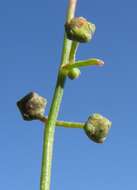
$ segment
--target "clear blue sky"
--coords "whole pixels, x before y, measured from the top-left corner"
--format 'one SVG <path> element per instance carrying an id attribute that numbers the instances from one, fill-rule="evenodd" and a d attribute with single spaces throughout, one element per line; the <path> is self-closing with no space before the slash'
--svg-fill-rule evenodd
<path id="1" fill-rule="evenodd" d="M 77 59 L 84 59 L 92 57 L 102 58 L 105 62 L 105 66 L 101 68 L 84 68 L 80 78 L 74 81 L 68 80 L 65 87 L 65 91 L 59 117 L 61 119 L 85 122 L 91 113 L 97 112 L 109 118 L 113 123 L 109 137 L 103 145 L 92 143 L 86 136 L 82 130 L 78 129 L 73 129 L 57 128 L 55 136 L 54 156 L 53 161 L 51 190 L 71 190 L 75 189 L 82 190 L 98 189 L 107 190 L 126 190 L 137 189 L 137 105 L 137 26 L 136 22 L 137 14 L 137 0 L 106 0 L 102 1 L 98 0 L 94 1 L 90 0 L 78 0 L 76 15 L 85 17 L 96 24 L 97 29 L 92 43 L 81 45 L 78 50 Z M 67 4 L 67 0 L 54 1 L 48 0 L 35 1 L 37 0 L 26 0 L 22 1 L 14 0 L 5 0 L 0 2 L 0 63 L 1 67 L 0 74 L 0 84 L 1 88 L 0 103 L 1 108 L 0 127 L 0 189 L 5 190 L 38 190 L 41 162 L 42 149 L 43 127 L 38 121 L 28 122 L 23 121 L 16 107 L 16 101 L 26 94 L 31 91 L 35 91 L 48 99 L 48 106 L 45 114 L 48 113 L 55 83 L 57 71 L 60 61 L 65 15 Z"/>

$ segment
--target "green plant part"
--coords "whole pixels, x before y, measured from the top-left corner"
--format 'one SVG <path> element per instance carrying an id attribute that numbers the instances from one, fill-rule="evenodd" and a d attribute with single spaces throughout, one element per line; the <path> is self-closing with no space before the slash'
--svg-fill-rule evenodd
<path id="1" fill-rule="evenodd" d="M 86 60 L 82 60 L 76 61 L 75 62 L 71 64 L 67 64 L 63 65 L 61 69 L 62 73 L 65 73 L 63 74 L 68 75 L 68 72 L 74 68 L 78 68 L 90 66 L 103 66 L 104 64 L 104 62 L 102 60 L 94 58 L 91 59 Z"/>
<path id="2" fill-rule="evenodd" d="M 109 132 L 109 130 L 111 126 L 111 122 L 106 118 L 99 114 L 95 113 L 89 117 L 87 122 L 86 123 L 78 122 L 67 121 L 59 120 L 56 121 L 56 126 L 60 127 L 71 128 L 75 128 L 84 129 L 84 130 L 89 138 L 94 142 L 99 143 L 103 143 L 105 140 Z M 39 119 L 39 120 L 46 124 L 48 120 L 48 117 L 44 116 L 40 118 Z"/>
<path id="3" fill-rule="evenodd" d="M 72 80 L 77 79 L 80 75 L 81 73 L 79 69 L 77 68 L 72 68 L 68 73 L 68 77 Z"/>
<path id="4" fill-rule="evenodd" d="M 43 116 L 45 111 L 46 103 L 47 105 L 47 100 L 41 96 L 40 96 L 35 92 L 31 92 L 29 93 L 24 97 L 17 102 L 17 105 L 21 113 L 24 120 L 28 120 L 29 121 L 39 119 L 39 117 Z"/>
<path id="5" fill-rule="evenodd" d="M 111 122 L 106 118 L 99 114 L 96 113 L 92 115 L 88 118 L 88 120 L 85 124 L 84 129 L 88 137 L 92 140 L 97 143 L 103 143 L 105 140 L 108 134 L 109 130 L 111 126 Z"/>
<path id="6" fill-rule="evenodd" d="M 96 28 L 95 25 L 87 21 L 85 18 L 81 17 L 77 17 L 70 20 L 70 21 L 65 24 L 65 29 L 68 39 L 79 42 L 84 43 L 89 42 L 91 40 Z"/>
<path id="7" fill-rule="evenodd" d="M 94 114 L 87 119 L 89 120 L 85 123 L 59 120 L 57 120 L 62 99 L 64 91 L 65 83 L 68 76 L 72 80 L 80 77 L 80 71 L 81 67 L 97 65 L 103 65 L 104 63 L 102 60 L 94 58 L 80 61 L 76 61 L 75 58 L 79 42 L 89 42 L 92 38 L 95 31 L 95 25 L 89 22 L 83 17 L 75 17 L 75 12 L 77 0 L 69 0 L 68 8 L 66 18 L 65 30 L 63 46 L 62 51 L 61 62 L 58 70 L 58 74 L 55 89 L 54 91 L 50 109 L 47 118 L 44 114 L 47 101 L 46 99 L 40 96 L 36 93 L 32 92 L 28 94 L 23 98 L 16 103 L 22 115 L 23 119 L 28 121 L 37 119 L 44 123 L 43 147 L 42 160 L 41 172 L 40 183 L 40 190 L 50 190 L 50 189 L 52 158 L 54 140 L 55 126 L 70 128 L 79 128 L 85 131 L 85 132 L 90 139 L 97 143 L 103 143 L 107 136 L 112 123 L 106 118 L 98 114 Z"/>

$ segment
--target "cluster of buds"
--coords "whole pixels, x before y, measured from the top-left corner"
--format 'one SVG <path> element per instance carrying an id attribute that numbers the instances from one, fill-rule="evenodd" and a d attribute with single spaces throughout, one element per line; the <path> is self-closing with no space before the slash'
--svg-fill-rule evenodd
<path id="1" fill-rule="evenodd" d="M 28 121 L 37 119 L 40 120 L 44 117 L 45 108 L 47 103 L 47 100 L 43 97 L 34 92 L 31 92 L 17 102 L 17 105 L 22 115 L 23 119 Z M 89 42 L 92 38 L 93 35 L 95 31 L 95 25 L 87 21 L 85 18 L 81 17 L 77 17 L 70 20 L 70 21 L 65 24 L 65 28 L 66 34 L 68 39 L 72 40 L 77 43 L 81 42 L 84 43 Z M 95 113 L 89 117 L 83 128 L 88 137 L 93 141 L 97 143 L 103 143 L 105 140 L 108 134 L 109 130 L 111 126 L 111 122 L 106 118 L 99 114 Z M 80 74 L 80 70 L 79 67 L 86 66 L 96 65 L 100 65 L 104 62 L 98 59 L 88 59 L 90 60 L 81 61 L 73 63 L 73 65 L 68 64 L 63 67 L 64 71 L 65 71 L 67 76 L 72 80 L 78 78 Z"/>
<path id="2" fill-rule="evenodd" d="M 85 43 L 89 42 L 92 38 L 94 33 L 95 33 L 96 28 L 94 24 L 86 20 L 85 18 L 81 17 L 77 17 L 73 18 L 65 24 L 65 29 L 66 35 L 68 39 L 73 41 L 72 44 L 74 45 L 72 49 L 71 49 L 74 55 L 73 57 L 75 57 L 76 50 L 79 43 Z M 79 68 L 77 67 L 70 69 L 67 73 L 67 75 L 71 80 L 76 79 L 80 76 L 81 73 Z M 88 66 L 91 64 L 87 65 L 87 60 L 84 60 L 82 66 Z M 75 65 L 75 60 L 71 60 Z"/>
<path id="3" fill-rule="evenodd" d="M 45 106 L 46 108 L 47 101 L 46 99 L 39 95 L 35 92 L 31 92 L 17 102 L 17 105 L 22 115 L 23 119 L 28 121 L 35 120 L 41 120 L 41 118 L 44 118 Z M 93 141 L 97 143 L 103 143 L 105 140 L 108 134 L 109 130 L 111 126 L 111 122 L 106 118 L 99 114 L 96 113 L 90 116 L 89 117 L 83 128 L 88 137 Z"/>

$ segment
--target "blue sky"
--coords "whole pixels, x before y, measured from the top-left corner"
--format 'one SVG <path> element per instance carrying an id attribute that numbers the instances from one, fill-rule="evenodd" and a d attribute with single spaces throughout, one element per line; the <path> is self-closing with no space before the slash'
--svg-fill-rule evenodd
<path id="1" fill-rule="evenodd" d="M 122 190 L 137 189 L 137 150 L 136 152 L 137 142 L 136 138 L 137 132 L 137 105 L 136 107 L 137 97 L 137 26 L 136 22 L 137 14 L 136 8 L 137 4 L 136 0 L 117 0 L 113 1 L 107 0 L 102 1 L 78 0 L 76 15 L 85 17 L 92 22 L 96 24 L 96 32 L 91 43 L 80 45 L 77 55 L 77 59 L 86 59 L 92 57 L 102 58 L 105 62 L 104 67 L 99 68 L 95 67 L 82 69 L 81 77 L 76 81 L 67 80 L 65 91 L 60 111 L 59 118 L 61 119 L 85 122 L 90 114 L 97 112 L 109 118 L 113 123 L 108 139 L 103 145 L 92 143 L 86 136 L 82 130 L 76 129 L 56 128 L 52 174 L 51 190 L 88 189 L 101 190 Z M 55 1 L 45 0 L 38 1 L 34 0 L 14 1 L 5 0 L 0 2 L 0 63 L 1 67 L 0 74 L 1 97 L 0 99 L 1 111 L 0 124 L 1 122 L 0 143 L 0 189 L 7 190 L 22 190 L 39 189 L 39 180 L 41 164 L 43 129 L 42 124 L 37 121 L 29 122 L 23 121 L 16 107 L 16 101 L 31 91 L 35 91 L 48 99 L 48 105 L 45 113 L 48 114 L 55 84 L 57 71 L 60 61 L 65 15 L 67 4 L 67 0 Z"/>

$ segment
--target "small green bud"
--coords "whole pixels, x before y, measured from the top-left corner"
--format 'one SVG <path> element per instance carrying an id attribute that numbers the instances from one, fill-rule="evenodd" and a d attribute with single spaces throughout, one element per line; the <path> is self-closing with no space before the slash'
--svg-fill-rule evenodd
<path id="1" fill-rule="evenodd" d="M 77 68 L 72 68 L 68 73 L 68 77 L 72 80 L 78 78 L 79 77 L 81 73 L 79 69 Z"/>
<path id="2" fill-rule="evenodd" d="M 17 105 L 21 113 L 24 120 L 29 120 L 27 121 L 32 120 L 39 119 L 40 117 L 44 115 L 45 109 L 47 102 L 47 100 L 41 96 L 40 97 L 37 93 L 33 92 L 31 92 L 17 102 Z"/>
<path id="3" fill-rule="evenodd" d="M 77 17 L 75 18 L 74 18 L 65 24 L 65 29 L 68 39 L 75 41 L 84 43 L 89 42 L 92 38 L 93 35 L 95 31 L 95 25 L 87 21 L 85 18 L 81 17 Z"/>
<path id="4" fill-rule="evenodd" d="M 88 120 L 85 124 L 84 128 L 85 132 L 90 139 L 97 143 L 103 143 L 105 140 L 108 134 L 109 130 L 111 126 L 111 122 L 106 118 L 102 116 L 99 114 L 96 113 L 94 114 L 88 118 Z"/>

